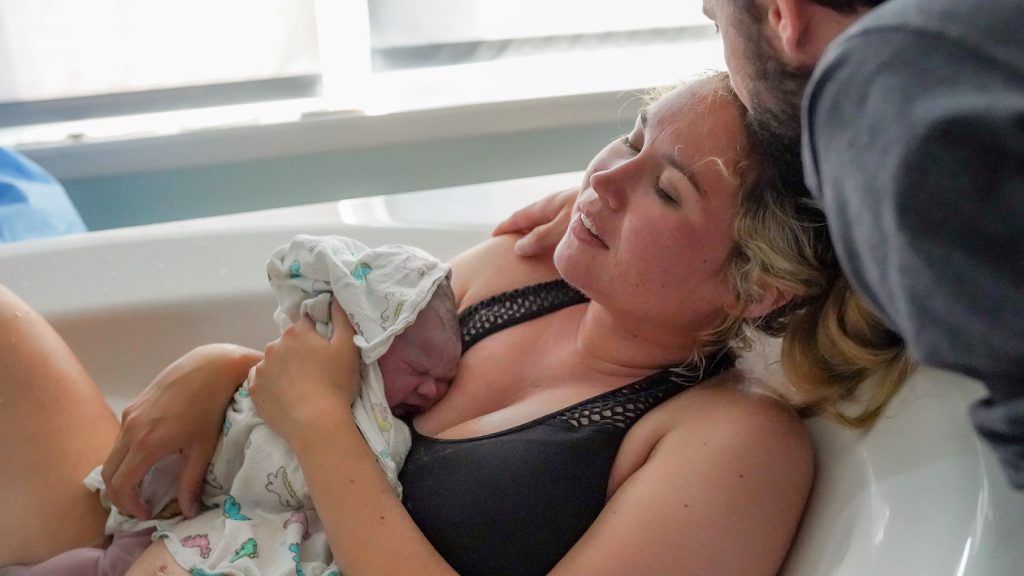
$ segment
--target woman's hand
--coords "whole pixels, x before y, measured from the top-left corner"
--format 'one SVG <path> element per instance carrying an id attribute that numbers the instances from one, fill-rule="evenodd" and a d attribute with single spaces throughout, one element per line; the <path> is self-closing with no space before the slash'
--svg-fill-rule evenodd
<path id="1" fill-rule="evenodd" d="M 346 316 L 336 302 L 332 302 L 331 312 L 334 334 L 329 342 L 320 336 L 307 318 L 288 328 L 279 339 L 267 346 L 264 358 L 250 373 L 249 392 L 259 414 L 273 430 L 289 443 L 303 472 L 310 494 L 340 567 L 345 574 L 378 576 L 414 574 L 456 576 L 411 519 L 378 463 L 376 456 L 361 434 L 352 416 L 351 403 L 358 393 L 360 358 L 353 341 L 354 332 Z"/>
<path id="2" fill-rule="evenodd" d="M 263 360 L 252 369 L 249 378 L 249 392 L 258 413 L 276 433 L 292 444 L 306 432 L 315 434 L 313 428 L 342 412 L 347 413 L 358 391 L 360 354 L 353 342 L 354 332 L 345 314 L 335 300 L 331 302 L 331 315 L 335 332 L 329 341 L 320 336 L 309 319 L 304 319 L 285 330 L 281 337 L 266 347 Z"/>
<path id="3" fill-rule="evenodd" d="M 234 391 L 244 379 L 246 373 L 260 358 L 259 352 L 228 344 L 214 344 L 196 348 L 168 366 L 123 411 L 121 429 L 103 466 L 102 476 L 111 502 L 125 513 L 147 520 L 152 513 L 140 499 L 137 488 L 145 474 L 159 459 L 178 453 L 183 457 L 183 468 L 178 483 L 177 494 L 179 505 L 188 517 L 197 514 L 197 500 L 209 462 L 215 449 L 227 407 Z"/>
<path id="4" fill-rule="evenodd" d="M 563 236 L 568 226 L 573 206 L 579 191 L 574 188 L 552 194 L 517 211 L 497 225 L 492 232 L 492 237 L 509 233 L 523 233 L 526 234 L 515 243 L 515 251 L 519 256 L 530 257 L 552 252 Z"/>

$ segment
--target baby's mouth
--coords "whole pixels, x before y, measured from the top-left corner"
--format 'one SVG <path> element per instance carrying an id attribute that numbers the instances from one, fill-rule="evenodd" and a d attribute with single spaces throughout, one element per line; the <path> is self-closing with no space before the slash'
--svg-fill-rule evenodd
<path id="1" fill-rule="evenodd" d="M 421 410 L 417 407 L 409 404 L 402 403 L 395 406 L 392 410 L 393 415 L 400 417 L 415 414 Z"/>

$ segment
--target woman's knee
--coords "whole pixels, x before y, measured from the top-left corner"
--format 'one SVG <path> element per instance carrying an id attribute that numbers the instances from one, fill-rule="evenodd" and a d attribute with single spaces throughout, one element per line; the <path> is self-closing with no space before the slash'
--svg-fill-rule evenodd
<path id="1" fill-rule="evenodd" d="M 27 313 L 32 309 L 16 294 L 5 285 L 0 283 L 0 322 L 6 323 L 22 317 Z"/>
<path id="2" fill-rule="evenodd" d="M 51 344 L 55 339 L 56 334 L 48 322 L 20 297 L 6 286 L 0 284 L 0 336 L 5 336 L 7 340 L 0 348 L 0 355 L 5 350 L 11 350 L 17 347 L 16 345 L 27 341 L 34 349 L 44 343 Z M 42 339 L 37 345 L 36 339 Z"/>
<path id="3" fill-rule="evenodd" d="M 102 538 L 105 517 L 96 495 L 89 492 L 81 482 L 89 470 L 102 462 L 117 433 L 117 419 L 74 354 L 50 325 L 9 289 L 0 287 L 0 385 L 0 438 L 6 440 L 0 445 L 0 525 L 0 565 L 7 563 L 25 564 L 38 562 L 67 549 L 93 544 Z"/>

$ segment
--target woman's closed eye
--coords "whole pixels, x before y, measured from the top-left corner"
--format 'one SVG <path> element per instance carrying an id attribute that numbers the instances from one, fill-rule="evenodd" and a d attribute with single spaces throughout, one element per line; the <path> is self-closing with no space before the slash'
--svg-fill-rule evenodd
<path id="1" fill-rule="evenodd" d="M 663 187 L 660 183 L 656 183 L 653 188 L 655 195 L 661 200 L 668 204 L 675 206 L 679 206 L 679 201 Z M 641 148 L 633 144 L 631 138 L 632 134 L 625 134 L 620 137 L 620 140 L 623 146 L 634 155 L 640 153 Z"/>
<path id="2" fill-rule="evenodd" d="M 638 154 L 641 150 L 641 148 L 633 144 L 631 140 L 631 134 L 625 134 L 620 137 L 620 141 L 626 149 L 634 154 Z"/>
<path id="3" fill-rule="evenodd" d="M 670 205 L 675 206 L 679 206 L 679 201 L 672 195 L 659 185 L 655 185 L 654 190 L 656 196 L 661 200 Z"/>

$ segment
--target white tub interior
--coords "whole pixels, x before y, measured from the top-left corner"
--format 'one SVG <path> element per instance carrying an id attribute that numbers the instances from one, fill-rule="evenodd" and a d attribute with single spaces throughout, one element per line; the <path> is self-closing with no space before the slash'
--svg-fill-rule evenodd
<path id="1" fill-rule="evenodd" d="M 271 316 L 275 304 L 266 283 L 264 264 L 271 250 L 298 233 L 351 235 L 370 245 L 394 242 L 416 244 L 445 260 L 488 235 L 493 224 L 519 206 L 552 191 L 576 184 L 580 174 L 573 173 L 383 197 L 356 199 L 0 246 L 0 279 L 46 316 L 69 342 L 117 410 L 170 361 L 198 344 L 225 340 L 258 348 L 277 335 Z M 1010 490 L 990 449 L 973 433 L 965 410 L 982 392 L 981 385 L 956 375 L 926 368 L 917 371 L 875 428 L 863 435 L 817 419 L 811 422 L 818 457 L 818 474 L 811 503 L 783 574 L 787 576 L 939 575 L 960 576 L 1021 576 L 1024 564 L 1024 494 Z"/>

